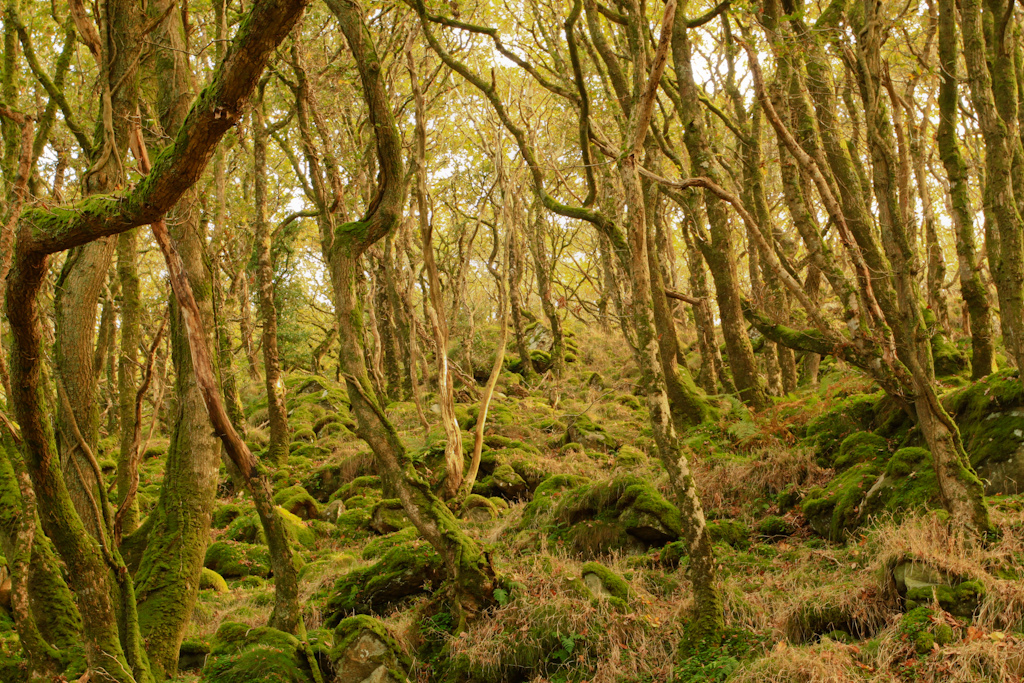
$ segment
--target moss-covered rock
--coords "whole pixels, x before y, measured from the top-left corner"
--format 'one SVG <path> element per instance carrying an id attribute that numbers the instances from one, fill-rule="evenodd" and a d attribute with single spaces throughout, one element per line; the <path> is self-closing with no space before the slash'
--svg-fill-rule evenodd
<path id="1" fill-rule="evenodd" d="M 339 539 L 348 542 L 355 542 L 366 538 L 373 533 L 370 527 L 370 510 L 363 508 L 347 509 L 337 515 L 335 523 Z"/>
<path id="2" fill-rule="evenodd" d="M 219 541 L 210 545 L 204 559 L 204 566 L 226 578 L 238 578 L 252 575 L 265 578 L 270 575 L 270 566 L 269 553 L 265 546 L 231 541 Z"/>
<path id="3" fill-rule="evenodd" d="M 335 673 L 334 683 L 400 683 L 406 681 L 412 662 L 384 623 L 365 615 L 356 615 L 342 620 L 334 630 L 334 644 L 330 656 Z"/>
<path id="4" fill-rule="evenodd" d="M 277 492 L 274 496 L 274 503 L 303 520 L 311 520 L 319 518 L 321 510 L 320 505 L 301 485 L 294 485 Z"/>
<path id="5" fill-rule="evenodd" d="M 860 463 L 853 466 L 832 480 L 825 489 L 817 488 L 807 492 L 801 506 L 804 515 L 816 533 L 833 541 L 840 541 L 861 523 L 861 502 L 881 473 L 880 467 L 874 463 Z"/>
<path id="6" fill-rule="evenodd" d="M 336 463 L 330 463 L 315 469 L 302 480 L 302 487 L 315 499 L 321 503 L 327 502 L 333 493 L 346 481 L 341 465 Z"/>
<path id="7" fill-rule="evenodd" d="M 413 525 L 406 514 L 400 499 L 387 499 L 379 502 L 372 508 L 370 518 L 370 527 L 379 534 L 387 534 Z"/>
<path id="8" fill-rule="evenodd" d="M 794 531 L 792 526 L 786 519 L 773 515 L 765 518 L 760 521 L 757 526 L 758 533 L 769 538 L 776 538 L 791 535 Z"/>
<path id="9" fill-rule="evenodd" d="M 889 452 L 888 445 L 885 439 L 871 432 L 865 431 L 857 431 L 844 438 L 840 446 L 837 456 L 831 465 L 838 471 L 846 470 L 852 465 L 864 462 L 881 462 Z"/>
<path id="10" fill-rule="evenodd" d="M 986 592 L 984 585 L 975 579 L 961 582 L 954 586 L 942 585 L 917 587 L 908 590 L 906 596 L 907 604 L 927 605 L 937 601 L 942 609 L 958 617 L 971 617 L 979 607 Z"/>
<path id="11" fill-rule="evenodd" d="M 378 537 L 371 539 L 363 548 L 361 557 L 365 560 L 374 560 L 381 557 L 394 547 L 419 539 L 419 532 L 413 525 L 400 530 Z"/>
<path id="12" fill-rule="evenodd" d="M 412 541 L 395 546 L 389 550 L 375 564 L 348 573 L 337 581 L 325 608 L 325 624 L 335 625 L 347 614 L 355 613 L 364 614 L 380 613 L 391 605 L 407 597 L 428 592 L 439 586 L 445 574 L 442 560 L 428 543 L 420 541 Z"/>
<path id="13" fill-rule="evenodd" d="M 225 536 L 228 540 L 252 544 L 267 544 L 262 524 L 257 514 L 253 513 L 237 519 L 228 526 Z M 304 521 L 284 508 L 278 507 L 277 511 L 283 520 L 288 537 L 294 543 L 307 548 L 312 548 L 315 544 L 315 535 Z"/>
<path id="14" fill-rule="evenodd" d="M 497 506 L 490 499 L 480 495 L 474 494 L 470 494 L 466 499 L 463 505 L 460 516 L 464 520 L 476 522 L 489 522 L 496 518 L 499 514 Z"/>
<path id="15" fill-rule="evenodd" d="M 965 448 L 976 471 L 986 484 L 987 495 L 1004 494 L 1010 495 L 1024 492 L 1024 385 L 1016 368 L 997 372 L 965 388 L 953 392 L 943 397 L 943 403 L 959 427 Z"/>
<path id="16" fill-rule="evenodd" d="M 201 670 L 204 666 L 211 651 L 211 644 L 205 639 L 193 638 L 195 639 L 186 639 L 182 642 L 179 651 L 178 668 L 178 672 L 195 671 Z"/>
<path id="17" fill-rule="evenodd" d="M 366 496 L 378 499 L 380 498 L 382 489 L 382 483 L 380 477 L 375 475 L 366 475 L 357 477 L 346 483 L 338 488 L 331 498 L 345 501 L 348 508 L 353 506 L 349 503 L 350 499 L 356 496 Z"/>
<path id="18" fill-rule="evenodd" d="M 229 588 L 225 579 L 214 570 L 204 567 L 202 570 L 200 578 L 200 590 L 208 589 L 220 593 L 225 593 L 229 592 Z"/>
<path id="19" fill-rule="evenodd" d="M 625 609 L 632 595 L 632 591 L 628 583 L 616 573 L 604 565 L 598 562 L 591 561 L 584 564 L 581 569 L 581 576 L 586 587 L 597 597 L 606 599 L 618 608 Z"/>
<path id="20" fill-rule="evenodd" d="M 724 519 L 707 522 L 707 526 L 708 532 L 713 542 L 717 542 L 724 543 L 738 549 L 744 549 L 749 547 L 750 530 L 745 524 L 737 520 Z"/>
<path id="21" fill-rule="evenodd" d="M 854 432 L 872 429 L 885 399 L 884 393 L 879 392 L 872 394 L 858 394 L 839 401 L 829 410 L 810 421 L 805 429 L 805 441 L 813 446 L 815 454 L 819 461 L 827 465 L 832 461 L 842 442 L 846 437 Z"/>
<path id="22" fill-rule="evenodd" d="M 524 512 L 522 528 L 539 527 L 555 540 L 565 542 L 577 553 L 591 557 L 615 551 L 644 552 L 650 547 L 659 546 L 679 538 L 681 520 L 678 510 L 670 503 L 646 480 L 632 475 L 623 475 L 607 481 L 593 482 L 569 475 L 558 475 L 549 479 L 536 490 L 534 499 Z"/>
<path id="23" fill-rule="evenodd" d="M 620 447 L 621 443 L 607 432 L 605 428 L 597 423 L 586 414 L 572 415 L 568 420 L 568 425 L 564 439 L 564 443 L 581 443 L 586 450 L 615 451 Z"/>
<path id="24" fill-rule="evenodd" d="M 306 661 L 299 641 L 293 636 L 269 627 L 251 627 L 245 624 L 224 621 L 217 630 L 209 657 L 203 669 L 203 680 L 212 683 L 311 683 L 310 669 Z"/>
<path id="25" fill-rule="evenodd" d="M 218 506 L 212 513 L 211 523 L 214 528 L 221 529 L 226 527 L 232 522 L 247 511 L 247 508 L 235 503 L 229 503 Z"/>

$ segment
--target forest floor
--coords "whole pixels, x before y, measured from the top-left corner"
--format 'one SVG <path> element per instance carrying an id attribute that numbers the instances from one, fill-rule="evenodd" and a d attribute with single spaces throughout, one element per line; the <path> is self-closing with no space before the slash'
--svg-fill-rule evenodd
<path id="1" fill-rule="evenodd" d="M 440 561 L 381 488 L 365 444 L 354 436 L 341 384 L 295 372 L 288 377 L 290 424 L 295 436 L 288 463 L 274 474 L 278 502 L 288 513 L 303 565 L 300 577 L 306 625 L 326 681 L 651 681 L 1016 681 L 1024 670 L 1024 496 L 998 495 L 988 499 L 998 532 L 983 544 L 948 523 L 940 507 L 929 459 L 912 427 L 867 382 L 846 369 L 824 362 L 819 386 L 776 399 L 770 410 L 754 416 L 733 398 L 713 397 L 717 417 L 683 436 L 715 543 L 727 631 L 721 647 L 680 650 L 692 604 L 678 516 L 663 468 L 654 456 L 644 401 L 633 394 L 636 373 L 626 347 L 580 328 L 570 350 L 573 358 L 563 379 L 544 378 L 531 388 L 509 371 L 503 374 L 488 418 L 483 466 L 463 523 L 469 534 L 488 546 L 503 582 L 495 605 L 455 639 L 449 636 L 452 617 L 444 606 Z M 309 666 L 293 639 L 264 627 L 274 600 L 266 553 L 251 503 L 224 475 L 207 567 L 180 665 L 183 678 L 225 683 L 248 681 L 311 681 Z M 425 434 L 412 402 L 391 403 L 386 410 L 426 477 L 439 475 L 444 435 L 429 394 L 422 401 L 431 426 Z M 947 382 L 950 397 L 978 390 L 1001 404 L 980 417 L 986 430 L 1003 418 L 1020 421 L 1024 404 L 1015 374 L 1003 372 L 984 391 L 955 376 Z M 143 466 L 142 510 L 156 502 L 166 441 L 152 443 Z M 254 393 L 246 408 L 254 449 L 265 446 L 266 401 Z M 995 437 L 963 423 L 965 441 L 1004 438 L 1011 453 L 1020 448 L 1023 431 Z M 476 402 L 464 391 L 457 412 L 470 449 Z"/>

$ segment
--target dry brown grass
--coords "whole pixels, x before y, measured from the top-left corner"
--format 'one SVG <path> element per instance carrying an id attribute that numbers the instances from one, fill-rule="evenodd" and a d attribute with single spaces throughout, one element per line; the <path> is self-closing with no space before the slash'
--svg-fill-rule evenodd
<path id="1" fill-rule="evenodd" d="M 819 644 L 808 647 L 793 647 L 781 641 L 764 657 L 741 669 L 729 682 L 736 683 L 864 683 L 868 665 L 861 664 L 857 658 L 858 648 L 825 640 Z M 897 680 L 890 675 L 870 678 L 877 682 Z"/>
<path id="2" fill-rule="evenodd" d="M 654 598 L 637 579 L 630 582 L 635 594 L 628 613 L 621 613 L 605 603 L 593 604 L 572 586 L 580 577 L 580 563 L 568 557 L 544 553 L 518 559 L 505 569 L 510 577 L 523 585 L 515 600 L 472 625 L 468 633 L 452 641 L 452 656 L 466 656 L 476 681 L 500 681 L 527 676 L 551 675 L 562 663 L 587 670 L 586 678 L 594 683 L 633 680 L 648 676 L 656 680 L 665 680 L 671 671 L 674 647 L 680 636 L 678 614 L 683 605 L 680 599 Z M 621 575 L 631 575 L 624 561 L 613 559 L 606 563 Z M 566 638 L 573 642 L 572 653 L 563 653 Z"/>
<path id="3" fill-rule="evenodd" d="M 969 530 L 946 522 L 938 515 L 933 514 L 911 517 L 898 523 L 891 521 L 879 525 L 873 538 L 876 547 L 876 571 L 880 577 L 880 590 L 893 600 L 896 588 L 891 570 L 897 563 L 908 560 L 928 565 L 964 580 L 971 579 L 980 581 L 986 587 L 986 594 L 975 617 L 977 627 L 996 630 L 1018 628 L 1024 623 L 1024 582 L 1013 577 L 1024 576 L 1024 541 L 1019 534 L 1024 515 L 1021 511 L 992 509 L 992 517 L 1000 532 L 999 540 L 985 545 Z"/>
<path id="4" fill-rule="evenodd" d="M 822 468 L 815 463 L 808 449 L 788 447 L 777 443 L 752 453 L 750 459 L 720 460 L 709 461 L 693 458 L 692 468 L 705 509 L 730 507 L 762 499 L 767 495 L 774 495 L 793 485 L 804 488 L 826 484 L 832 475 L 832 470 Z"/>

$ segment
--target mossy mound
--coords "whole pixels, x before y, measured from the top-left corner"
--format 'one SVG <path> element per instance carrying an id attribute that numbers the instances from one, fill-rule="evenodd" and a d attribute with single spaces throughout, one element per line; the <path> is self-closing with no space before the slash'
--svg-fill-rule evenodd
<path id="1" fill-rule="evenodd" d="M 330 463 L 316 468 L 301 481 L 302 487 L 316 500 L 321 503 L 326 503 L 334 492 L 347 481 L 341 465 L 336 463 Z"/>
<path id="2" fill-rule="evenodd" d="M 225 578 L 238 578 L 250 576 L 256 576 L 265 578 L 270 575 L 270 562 L 269 553 L 265 546 L 231 541 L 219 541 L 210 545 L 204 559 L 204 566 Z"/>
<path id="3" fill-rule="evenodd" d="M 498 517 L 499 513 L 497 505 L 490 499 L 478 494 L 470 494 L 465 501 L 460 515 L 462 519 L 474 522 L 488 522 L 493 520 Z"/>
<path id="4" fill-rule="evenodd" d="M 229 503 L 218 506 L 212 513 L 211 523 L 214 528 L 221 529 L 226 527 L 232 522 L 247 511 L 247 508 L 234 503 Z"/>
<path id="5" fill-rule="evenodd" d="M 707 526 L 708 532 L 713 542 L 720 543 L 724 543 L 737 549 L 745 549 L 749 547 L 750 531 L 746 524 L 737 520 L 725 519 L 708 521 Z"/>
<path id="6" fill-rule="evenodd" d="M 930 451 L 917 447 L 899 449 L 884 465 L 876 461 L 857 463 L 836 477 L 824 488 L 811 489 L 807 492 L 801 505 L 804 515 L 816 533 L 833 541 L 841 541 L 851 532 L 874 516 L 884 513 L 890 513 L 899 516 L 907 512 L 936 506 L 940 504 L 937 478 L 934 471 Z"/>
<path id="7" fill-rule="evenodd" d="M 210 568 L 203 567 L 200 578 L 200 590 L 208 589 L 218 593 L 225 593 L 229 592 L 229 588 L 225 579 L 218 573 Z"/>
<path id="8" fill-rule="evenodd" d="M 598 424 L 586 414 L 573 415 L 567 420 L 568 424 L 563 443 L 579 443 L 587 450 L 595 450 L 604 452 L 615 451 L 620 447 L 621 442 L 608 433 L 604 426 Z"/>
<path id="9" fill-rule="evenodd" d="M 861 463 L 851 467 L 831 481 L 825 489 L 815 488 L 807 492 L 801 506 L 804 515 L 815 532 L 824 537 L 834 541 L 841 541 L 861 523 L 861 502 L 881 473 L 881 469 L 876 463 Z"/>
<path id="10" fill-rule="evenodd" d="M 274 503 L 302 520 L 311 520 L 319 518 L 321 510 L 318 502 L 300 485 L 294 485 L 277 492 L 274 496 Z"/>
<path id="11" fill-rule="evenodd" d="M 225 621 L 217 630 L 210 655 L 202 672 L 203 680 L 212 683 L 311 683 L 310 669 L 303 654 L 299 641 L 293 636 L 269 627 L 251 627 L 245 624 Z"/>
<path id="12" fill-rule="evenodd" d="M 407 597 L 428 592 L 440 585 L 446 576 L 442 560 L 428 543 L 420 541 L 412 541 L 395 546 L 386 552 L 375 564 L 348 573 L 337 581 L 325 608 L 325 624 L 336 626 L 347 613 L 367 614 L 380 613 L 388 607 Z"/>
<path id="13" fill-rule="evenodd" d="M 837 456 L 832 463 L 832 467 L 839 471 L 847 469 L 853 465 L 864 462 L 877 462 L 883 460 L 890 450 L 885 439 L 878 435 L 867 431 L 857 431 L 845 437 L 840 445 Z"/>
<path id="14" fill-rule="evenodd" d="M 986 589 L 981 582 L 974 580 L 967 580 L 952 586 L 947 585 L 923 586 L 908 589 L 906 596 L 906 606 L 910 609 L 924 605 L 932 604 L 937 601 L 943 610 L 958 617 L 969 618 L 975 613 L 986 593 Z"/>
<path id="15" fill-rule="evenodd" d="M 262 524 L 256 512 L 243 517 L 239 517 L 228 526 L 225 536 L 228 540 L 251 544 L 267 544 Z M 306 548 L 312 548 L 315 544 L 315 534 L 303 520 L 282 507 L 277 507 L 277 511 L 284 521 L 286 533 L 292 542 Z"/>
<path id="16" fill-rule="evenodd" d="M 363 548 L 361 557 L 365 560 L 373 560 L 382 556 L 396 546 L 419 539 L 419 532 L 413 525 L 400 530 L 372 539 Z"/>
<path id="17" fill-rule="evenodd" d="M 899 635 L 914 645 L 916 652 L 920 655 L 926 655 L 933 651 L 936 645 L 943 646 L 952 642 L 955 636 L 954 632 L 951 626 L 932 610 L 926 607 L 917 607 L 907 612 L 902 618 L 897 630 Z"/>
<path id="18" fill-rule="evenodd" d="M 490 448 L 499 450 L 487 450 L 481 455 L 480 470 L 472 492 L 485 497 L 498 497 L 510 501 L 525 500 L 549 476 L 549 472 L 536 465 L 536 449 L 525 444 L 500 437 L 487 437 L 484 443 L 496 444 Z"/>
<path id="19" fill-rule="evenodd" d="M 377 499 L 381 498 L 382 484 L 380 477 L 375 475 L 366 475 L 357 477 L 339 487 L 331 496 L 331 500 L 340 500 L 345 501 L 347 507 L 353 507 L 350 501 L 353 497 L 360 496 L 367 496 Z"/>
<path id="20" fill-rule="evenodd" d="M 329 653 L 335 673 L 334 683 L 400 683 L 408 680 L 407 674 L 413 663 L 385 624 L 367 615 L 356 615 L 342 620 L 334 630 L 334 646 Z"/>
<path id="21" fill-rule="evenodd" d="M 553 539 L 563 542 L 580 555 L 594 557 L 618 550 L 636 553 L 664 545 L 679 538 L 681 523 L 680 513 L 649 482 L 632 475 L 623 475 L 607 481 L 590 482 L 582 478 L 561 475 L 538 487 L 535 497 L 524 512 L 523 527 L 540 526 Z"/>
<path id="22" fill-rule="evenodd" d="M 995 373 L 965 388 L 943 396 L 943 403 L 959 427 L 965 448 L 977 473 L 986 483 L 987 495 L 1004 494 L 1011 495 L 1024 492 L 1024 385 L 1016 368 Z"/>
<path id="23" fill-rule="evenodd" d="M 817 459 L 827 464 L 831 462 L 844 439 L 854 432 L 872 429 L 878 417 L 885 399 L 885 394 L 881 392 L 870 394 L 856 394 L 840 401 L 829 410 L 810 421 L 805 429 L 805 441 L 813 447 Z"/>
<path id="24" fill-rule="evenodd" d="M 369 526 L 376 532 L 382 534 L 388 534 L 412 526 L 412 522 L 405 513 L 402 503 L 399 499 L 389 499 L 377 502 L 371 510 Z"/>

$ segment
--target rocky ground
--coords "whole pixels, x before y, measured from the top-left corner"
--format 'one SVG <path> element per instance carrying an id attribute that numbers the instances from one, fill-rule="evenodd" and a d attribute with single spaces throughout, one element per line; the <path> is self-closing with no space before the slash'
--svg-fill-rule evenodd
<path id="1" fill-rule="evenodd" d="M 728 631 L 720 648 L 680 650 L 691 602 L 679 517 L 652 445 L 643 401 L 633 394 L 635 372 L 624 346 L 578 329 L 567 376 L 528 387 L 515 372 L 503 373 L 489 417 L 481 473 L 463 520 L 468 533 L 488 545 L 508 588 L 495 592 L 498 605 L 454 639 L 443 597 L 444 567 L 430 546 L 419 539 L 397 501 L 385 499 L 366 446 L 355 437 L 343 386 L 323 377 L 292 373 L 287 382 L 292 444 L 287 465 L 275 473 L 276 496 L 304 565 L 300 575 L 305 617 L 318 667 L 328 682 L 439 681 L 1014 681 L 1024 673 L 1024 496 L 1017 496 L 1017 481 L 1024 482 L 1024 388 L 1015 371 L 1003 371 L 975 385 L 951 374 L 943 400 L 958 422 L 974 464 L 985 480 L 999 534 L 982 546 L 944 519 L 929 454 L 915 428 L 895 404 L 849 371 L 826 362 L 819 387 L 778 399 L 766 414 L 753 415 L 731 397 L 715 397 L 716 419 L 684 435 L 716 546 Z M 254 509 L 224 473 L 198 606 L 180 657 L 182 676 L 216 683 L 271 682 L 313 683 L 308 656 L 295 638 L 264 626 L 273 601 L 268 553 Z M 392 403 L 386 410 L 428 477 L 439 477 L 444 435 L 434 415 L 425 434 L 413 403 Z M 145 456 L 140 493 L 144 511 L 156 501 L 166 442 L 154 441 Z M 254 452 L 265 447 L 266 404 L 255 397 L 246 408 Z M 466 393 L 456 411 L 464 431 L 475 427 L 476 405 Z M 7 618 L 5 652 L 16 660 L 18 644 Z"/>

